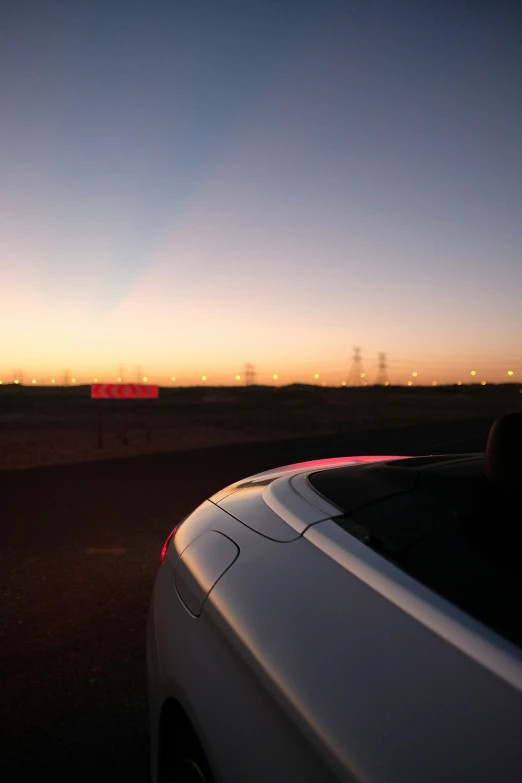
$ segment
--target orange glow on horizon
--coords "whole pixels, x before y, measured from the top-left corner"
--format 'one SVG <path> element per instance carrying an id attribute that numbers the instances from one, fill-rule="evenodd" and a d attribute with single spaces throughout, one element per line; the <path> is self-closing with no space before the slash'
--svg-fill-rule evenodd
<path id="1" fill-rule="evenodd" d="M 256 372 L 256 384 L 263 386 L 271 385 L 275 387 L 296 384 L 321 386 L 324 382 L 327 388 L 355 386 L 398 386 L 413 385 L 417 388 L 476 385 L 518 385 L 522 376 L 522 362 L 499 361 L 497 366 L 488 366 L 487 362 L 476 359 L 472 371 L 468 369 L 470 362 L 452 360 L 453 367 L 445 368 L 442 358 L 439 362 L 426 360 L 415 377 L 409 368 L 413 362 L 405 359 L 396 362 L 389 361 L 387 383 L 382 378 L 378 385 L 378 365 L 367 367 L 368 371 L 356 373 L 355 381 L 348 382 L 346 361 L 342 361 L 321 367 L 321 371 L 315 371 L 313 359 L 304 368 L 291 364 L 282 368 L 283 375 L 274 372 L 270 363 L 257 362 L 254 354 L 253 359 Z M 132 369 L 133 358 L 123 355 L 122 362 L 126 368 L 126 374 L 117 375 L 118 383 L 150 383 L 161 386 L 189 387 L 207 383 L 213 387 L 241 386 L 246 376 L 237 370 L 237 363 L 242 357 L 236 358 L 235 362 L 223 366 L 218 361 L 192 366 L 185 370 L 181 367 L 178 375 L 168 375 L 168 368 L 157 363 L 146 367 L 151 375 L 145 375 L 138 365 Z M 74 385 L 78 387 L 95 383 L 116 383 L 115 368 L 109 365 L 76 367 L 76 372 L 68 377 L 59 365 L 45 368 L 43 363 L 23 363 L 14 359 L 9 364 L 22 368 L 16 374 L 6 362 L 0 368 L 0 375 L 6 388 L 12 388 L 16 384 L 26 388 L 31 385 L 48 386 L 52 383 L 58 388 Z M 72 366 L 74 362 L 66 357 L 62 366 Z M 90 375 L 95 368 L 99 373 L 95 376 Z M 206 367 L 206 373 L 202 373 L 201 366 Z"/>
<path id="2" fill-rule="evenodd" d="M 418 377 L 413 379 L 410 373 L 410 384 L 403 373 L 394 373 L 392 378 L 381 382 L 380 386 L 407 385 L 414 385 L 419 388 L 437 386 L 476 384 L 481 385 L 499 385 L 505 383 L 517 383 L 515 376 L 519 370 L 501 370 L 484 373 L 474 370 L 468 381 L 460 379 L 458 374 L 445 373 L 441 379 L 420 381 Z M 196 386 L 203 381 L 211 382 L 213 386 L 230 386 L 240 384 L 244 379 L 243 374 L 215 372 L 203 375 L 195 373 L 164 377 L 160 370 L 149 376 L 126 380 L 122 376 L 118 383 L 152 383 L 160 386 L 174 384 L 184 387 Z M 115 378 L 112 382 L 110 372 L 90 377 L 76 375 L 68 379 L 57 376 L 41 380 L 27 370 L 28 379 L 24 381 L 21 376 L 6 381 L 4 376 L 3 385 L 43 385 L 53 383 L 57 386 L 78 385 L 88 385 L 92 383 L 117 383 Z M 287 373 L 282 385 L 303 384 L 313 384 L 320 385 L 324 382 L 327 387 L 349 387 L 349 382 L 338 372 L 323 371 L 322 373 L 313 373 L 312 376 L 301 373 Z M 276 373 L 258 371 L 256 383 L 260 385 L 275 385 L 280 386 L 281 376 Z M 371 387 L 378 385 L 364 373 L 358 373 L 362 385 Z"/>

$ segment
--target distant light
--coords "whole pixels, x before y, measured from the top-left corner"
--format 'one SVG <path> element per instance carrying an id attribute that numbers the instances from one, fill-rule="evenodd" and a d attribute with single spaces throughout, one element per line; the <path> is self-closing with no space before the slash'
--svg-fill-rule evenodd
<path id="1" fill-rule="evenodd" d="M 432 385 L 435 386 L 437 385 L 437 382 L 436 381 L 432 381 Z"/>
<path id="2" fill-rule="evenodd" d="M 471 373 L 472 376 L 475 376 L 476 375 L 476 371 L 472 370 Z"/>
<path id="3" fill-rule="evenodd" d="M 384 384 L 386 386 L 388 386 L 390 382 L 389 381 L 385 381 Z"/>
<path id="4" fill-rule="evenodd" d="M 76 381 L 75 377 L 74 379 L 73 377 L 71 380 L 72 383 L 75 383 Z"/>
<path id="5" fill-rule="evenodd" d="M 362 378 L 365 378 L 366 376 L 366 375 L 364 372 L 360 374 L 361 379 Z"/>
<path id="6" fill-rule="evenodd" d="M 206 381 L 207 380 L 207 376 L 205 375 L 203 375 L 202 378 L 203 381 Z"/>
<path id="7" fill-rule="evenodd" d="M 408 381 L 408 386 L 412 386 L 412 381 L 410 381 L 412 380 Z"/>
<path id="8" fill-rule="evenodd" d="M 509 375 L 507 376 L 512 376 L 514 374 L 512 370 L 509 370 L 507 374 Z"/>
<path id="9" fill-rule="evenodd" d="M 462 381 L 459 380 L 457 383 L 457 385 L 460 385 L 458 386 L 462 385 Z"/>
<path id="10" fill-rule="evenodd" d="M 236 375 L 235 378 L 236 380 L 240 380 L 240 375 Z"/>
<path id="11" fill-rule="evenodd" d="M 346 381 L 342 381 L 342 384 L 340 385 L 345 386 L 347 385 L 347 382 Z"/>
<path id="12" fill-rule="evenodd" d="M 279 376 L 276 374 L 274 374 L 273 377 L 274 380 L 277 380 Z"/>
<path id="13" fill-rule="evenodd" d="M 121 382 L 122 379 L 120 378 L 122 377 L 118 377 L 117 380 L 118 383 Z"/>
<path id="14" fill-rule="evenodd" d="M 53 383 L 55 383 L 55 379 L 53 377 L 51 380 L 51 383 L 55 384 Z"/>
<path id="15" fill-rule="evenodd" d="M 98 381 L 98 379 L 96 377 L 94 378 L 93 379 L 93 380 L 96 384 Z"/>
<path id="16" fill-rule="evenodd" d="M 314 378 L 317 379 L 319 379 L 320 375 L 319 377 L 319 374 L 315 373 L 317 374 L 314 374 Z"/>
<path id="17" fill-rule="evenodd" d="M 0 385 L 3 383 L 1 379 L 0 381 Z"/>
<path id="18" fill-rule="evenodd" d="M 486 381 L 483 381 L 482 380 L 481 385 L 485 386 L 486 385 Z"/>
<path id="19" fill-rule="evenodd" d="M 171 381 L 176 381 L 176 376 L 172 376 L 171 379 Z"/>
<path id="20" fill-rule="evenodd" d="M 36 379 L 32 379 L 32 383 L 35 384 L 36 384 Z"/>
<path id="21" fill-rule="evenodd" d="M 148 379 L 147 376 L 144 376 L 143 379 L 144 382 L 147 382 Z"/>
<path id="22" fill-rule="evenodd" d="M 415 370 L 413 373 L 412 371 L 412 376 L 415 377 L 417 377 L 418 374 Z"/>
<path id="23" fill-rule="evenodd" d="M 19 380 L 14 380 L 15 385 L 16 384 L 19 384 Z"/>

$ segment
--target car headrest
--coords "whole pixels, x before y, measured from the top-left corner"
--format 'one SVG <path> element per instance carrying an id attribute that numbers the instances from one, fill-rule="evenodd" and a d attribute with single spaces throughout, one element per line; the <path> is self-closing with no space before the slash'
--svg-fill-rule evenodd
<path id="1" fill-rule="evenodd" d="M 516 493 L 520 492 L 522 485 L 522 412 L 515 412 L 504 415 L 495 421 L 489 433 L 485 455 L 485 475 L 503 495 L 511 497 Z"/>

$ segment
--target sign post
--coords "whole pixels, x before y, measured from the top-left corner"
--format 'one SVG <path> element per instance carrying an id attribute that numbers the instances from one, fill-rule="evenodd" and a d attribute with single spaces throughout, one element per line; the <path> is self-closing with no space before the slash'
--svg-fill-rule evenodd
<path id="1" fill-rule="evenodd" d="M 91 399 L 96 399 L 98 402 L 98 448 L 103 448 L 103 411 L 102 409 L 103 399 L 117 399 L 121 400 L 136 399 L 157 399 L 159 396 L 159 387 L 154 385 L 134 384 L 95 384 L 91 386 Z M 127 408 L 125 408 L 124 415 L 124 424 L 123 445 L 128 446 L 128 415 Z M 149 423 L 149 435 L 148 439 L 150 443 L 151 429 Z"/>
<path id="2" fill-rule="evenodd" d="M 124 407 L 124 419 L 123 440 L 123 445 L 126 446 L 128 445 L 128 409 L 126 405 Z"/>
<path id="3" fill-rule="evenodd" d="M 103 416 L 102 399 L 98 399 L 97 405 L 98 409 L 98 447 L 100 450 L 103 446 Z"/>

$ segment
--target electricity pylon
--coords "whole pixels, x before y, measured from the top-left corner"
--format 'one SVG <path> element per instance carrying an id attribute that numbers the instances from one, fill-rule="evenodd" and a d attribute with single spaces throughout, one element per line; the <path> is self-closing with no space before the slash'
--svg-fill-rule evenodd
<path id="1" fill-rule="evenodd" d="M 248 386 L 254 385 L 256 381 L 256 377 L 255 366 L 250 363 L 246 363 L 245 366 L 244 373 L 245 385 Z"/>
<path id="2" fill-rule="evenodd" d="M 389 380 L 387 362 L 387 354 L 384 352 L 378 352 L 378 372 L 376 380 L 376 385 L 389 385 Z"/>
<path id="3" fill-rule="evenodd" d="M 352 359 L 352 363 L 348 379 L 347 385 L 352 386 L 364 386 L 368 385 L 367 379 L 363 367 L 361 352 L 361 347 L 354 347 L 354 353 Z"/>

